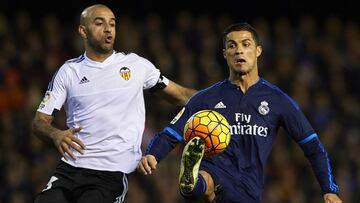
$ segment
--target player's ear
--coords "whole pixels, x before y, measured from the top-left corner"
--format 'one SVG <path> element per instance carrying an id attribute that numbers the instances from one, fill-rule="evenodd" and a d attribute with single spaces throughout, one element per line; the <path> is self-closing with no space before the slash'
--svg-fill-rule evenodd
<path id="1" fill-rule="evenodd" d="M 223 56 L 225 60 L 226 58 L 226 49 L 223 49 Z"/>
<path id="2" fill-rule="evenodd" d="M 256 50 L 256 54 L 258 58 L 261 54 L 262 52 L 262 47 L 261 46 L 257 46 Z"/>
<path id="3" fill-rule="evenodd" d="M 84 25 L 79 25 L 78 30 L 79 33 L 82 38 L 86 39 L 87 38 L 86 29 Z"/>

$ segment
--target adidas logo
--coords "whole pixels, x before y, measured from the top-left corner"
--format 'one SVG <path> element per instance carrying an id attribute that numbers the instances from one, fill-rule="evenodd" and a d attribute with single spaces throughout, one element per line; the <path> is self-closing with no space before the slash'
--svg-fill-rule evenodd
<path id="1" fill-rule="evenodd" d="M 81 84 L 89 82 L 91 82 L 84 76 L 79 83 L 80 84 Z"/>
<path id="2" fill-rule="evenodd" d="M 220 101 L 220 102 L 216 104 L 214 108 L 226 108 L 226 107 L 222 101 Z"/>

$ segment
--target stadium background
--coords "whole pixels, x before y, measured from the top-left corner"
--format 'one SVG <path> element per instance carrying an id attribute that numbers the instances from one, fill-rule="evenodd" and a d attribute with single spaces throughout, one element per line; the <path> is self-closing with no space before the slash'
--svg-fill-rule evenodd
<path id="1" fill-rule="evenodd" d="M 337 181 L 341 189 L 341 196 L 344 202 L 360 202 L 360 124 L 360 34 L 359 21 L 352 1 L 313 2 L 307 1 L 296 2 L 288 1 L 245 2 L 225 0 L 221 1 L 161 1 L 130 0 L 126 1 L 101 1 L 112 8 L 118 19 L 116 50 L 126 52 L 134 52 L 151 60 L 167 76 L 173 80 L 190 87 L 203 88 L 227 76 L 227 68 L 221 52 L 221 34 L 225 26 L 233 22 L 244 21 L 252 23 L 259 32 L 264 50 L 259 66 L 261 75 L 266 79 L 278 85 L 297 101 L 317 131 L 331 158 Z M 57 1 L 53 2 L 17 1 L 0 1 L 0 203 L 15 203 L 32 202 L 34 195 L 43 189 L 58 160 L 58 153 L 51 147 L 47 146 L 30 134 L 31 121 L 48 83 L 56 69 L 67 59 L 76 57 L 83 52 L 82 43 L 76 32 L 78 17 L 83 8 L 96 2 L 92 1 Z M 278 136 L 268 164 L 266 184 L 263 203 L 317 203 L 322 201 L 318 184 L 310 169 L 310 165 L 297 145 L 282 131 Z M 135 173 L 130 175 L 127 202 L 181 202 L 177 187 L 179 157 L 182 150 L 178 148 L 160 164 L 156 173 L 148 178 Z M 169 122 L 179 109 L 145 92 L 147 111 L 146 129 L 144 133 L 144 147 L 155 132 L 160 130 Z M 65 118 L 63 112 L 55 121 L 56 125 L 65 128 L 64 122 Z"/>

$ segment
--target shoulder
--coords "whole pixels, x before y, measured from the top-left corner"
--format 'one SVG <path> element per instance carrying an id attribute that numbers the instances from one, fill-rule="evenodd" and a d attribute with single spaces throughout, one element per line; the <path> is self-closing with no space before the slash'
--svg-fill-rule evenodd
<path id="1" fill-rule="evenodd" d="M 70 59 L 66 61 L 65 61 L 64 65 L 67 64 L 72 64 L 81 63 L 85 58 L 84 54 L 80 55 L 79 57 Z"/>
<path id="2" fill-rule="evenodd" d="M 264 89 L 263 90 L 266 94 L 266 92 L 270 93 L 271 97 L 273 97 L 281 103 L 279 104 L 289 104 L 294 107 L 294 108 L 299 109 L 299 107 L 297 103 L 286 93 L 280 88 L 264 79 L 261 79 L 261 83 L 262 83 Z"/>
<path id="3" fill-rule="evenodd" d="M 56 71 L 54 75 L 57 77 L 63 77 L 61 78 L 70 77 L 71 74 L 72 76 L 72 69 L 79 67 L 80 67 L 85 58 L 83 53 L 82 55 L 78 56 L 80 57 L 70 59 L 65 61 Z"/>
<path id="4" fill-rule="evenodd" d="M 218 82 L 214 84 L 195 93 L 191 99 L 196 100 L 205 100 L 205 98 L 209 98 L 208 97 L 221 92 L 224 87 L 225 80 L 221 81 Z"/>
<path id="5" fill-rule="evenodd" d="M 137 62 L 138 63 L 150 63 L 151 65 L 151 62 L 147 59 L 144 57 L 138 55 L 138 54 L 130 52 L 131 53 L 117 52 L 115 54 L 116 60 L 123 60 L 127 62 L 133 63 Z"/>

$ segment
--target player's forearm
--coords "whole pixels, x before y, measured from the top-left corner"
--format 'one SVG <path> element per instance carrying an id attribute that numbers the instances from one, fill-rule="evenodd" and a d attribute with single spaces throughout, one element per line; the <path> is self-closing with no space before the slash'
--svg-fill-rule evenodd
<path id="1" fill-rule="evenodd" d="M 170 102 L 176 105 L 184 106 L 192 95 L 196 93 L 196 90 L 194 89 L 184 87 L 174 82 L 170 81 L 169 82 L 168 86 L 164 89 L 164 93 L 166 94 L 165 98 Z"/>
<path id="2" fill-rule="evenodd" d="M 192 95 L 196 93 L 196 90 L 188 88 L 187 88 L 180 86 L 178 89 L 179 92 L 177 96 L 177 100 L 178 104 L 183 105 L 181 106 L 185 105 Z"/>
<path id="3" fill-rule="evenodd" d="M 310 162 L 317 179 L 321 187 L 322 193 L 322 194 L 329 193 L 333 193 L 338 194 L 339 192 L 339 188 L 334 179 L 334 178 L 330 164 L 330 161 L 326 152 L 323 146 L 318 138 L 314 138 L 314 139 L 302 145 L 301 146 L 306 155 Z"/>
<path id="4" fill-rule="evenodd" d="M 38 114 L 40 113 L 37 113 L 33 121 L 32 126 L 32 132 L 38 137 L 42 140 L 48 143 L 52 143 L 53 137 L 53 136 L 56 132 L 60 131 L 59 129 L 51 125 L 51 123 L 53 119 L 53 117 L 49 116 L 43 116 Z"/>
<path id="5" fill-rule="evenodd" d="M 156 134 L 152 140 L 151 141 L 147 149 L 145 154 L 149 154 L 154 156 L 156 158 L 157 162 L 160 162 L 171 150 L 175 148 L 176 144 L 180 142 L 175 138 L 170 135 L 170 136 L 164 132 L 162 132 L 157 134 Z"/>
<path id="6" fill-rule="evenodd" d="M 194 89 L 189 88 L 181 87 L 181 95 L 182 95 L 179 99 L 180 103 L 181 102 L 184 106 L 190 98 L 190 97 L 194 95 L 197 91 Z"/>

